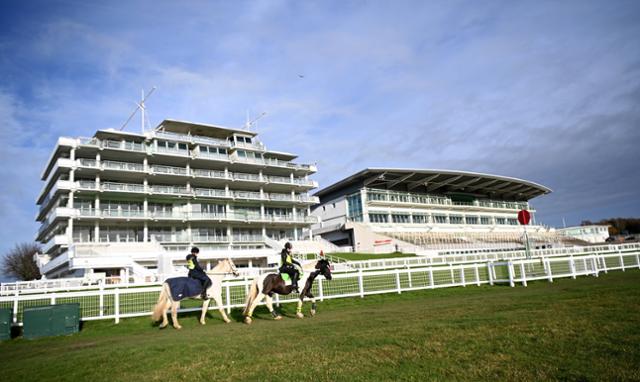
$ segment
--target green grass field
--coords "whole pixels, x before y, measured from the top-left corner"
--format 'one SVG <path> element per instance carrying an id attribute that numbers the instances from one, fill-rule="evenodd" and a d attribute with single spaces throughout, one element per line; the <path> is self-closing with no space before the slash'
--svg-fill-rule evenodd
<path id="1" fill-rule="evenodd" d="M 81 333 L 72 336 L 27 340 L 20 338 L 0 343 L 0 359 L 3 381 L 85 381 L 185 381 L 254 380 L 258 381 L 451 380 L 640 380 L 640 271 L 633 270 L 592 277 L 530 283 L 527 288 L 499 286 L 452 288 L 319 302 L 318 316 L 301 320 L 293 318 L 294 305 L 283 305 L 284 320 L 272 321 L 263 307 L 259 309 L 253 325 L 249 326 L 239 323 L 223 324 L 217 313 L 211 312 L 206 326 L 199 326 L 196 314 L 181 315 L 182 332 L 171 328 L 160 330 L 144 318 L 125 319 L 118 326 L 109 321 L 85 323 Z M 240 321 L 239 311 L 234 311 L 232 317 Z"/>

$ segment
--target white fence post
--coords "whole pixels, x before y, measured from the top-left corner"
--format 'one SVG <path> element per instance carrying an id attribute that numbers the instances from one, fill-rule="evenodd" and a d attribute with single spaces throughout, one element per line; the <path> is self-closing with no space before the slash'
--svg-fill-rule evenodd
<path id="1" fill-rule="evenodd" d="M 120 319 L 120 292 L 118 287 L 114 291 L 114 307 L 115 323 L 118 324 Z"/>
<path id="2" fill-rule="evenodd" d="M 477 286 L 480 286 L 480 279 L 478 265 L 476 262 L 475 266 L 475 270 L 474 268 L 475 273 L 476 283 Z"/>
<path id="3" fill-rule="evenodd" d="M 455 284 L 455 279 L 452 263 L 449 263 L 449 266 L 451 278 L 451 284 Z"/>
<path id="4" fill-rule="evenodd" d="M 279 294 L 275 294 L 276 306 L 279 307 L 280 307 L 280 296 Z"/>
<path id="5" fill-rule="evenodd" d="M 101 281 L 100 283 L 99 296 L 99 315 L 100 317 L 104 316 L 104 285 Z"/>
<path id="6" fill-rule="evenodd" d="M 363 278 L 362 269 L 359 269 L 358 272 L 358 277 L 359 287 L 360 297 L 362 298 L 364 297 Z"/>
<path id="7" fill-rule="evenodd" d="M 16 288 L 14 296 L 13 307 L 13 322 L 14 324 L 17 323 L 18 311 L 18 306 L 19 302 L 18 299 L 19 295 L 19 291 L 18 288 Z"/>
<path id="8" fill-rule="evenodd" d="M 466 287 L 466 285 L 465 268 L 463 264 L 460 268 L 461 280 L 463 288 L 464 287 Z"/>
<path id="9" fill-rule="evenodd" d="M 608 272 L 606 261 L 606 258 L 605 257 L 601 255 L 600 258 L 602 260 L 603 268 L 604 271 L 606 275 Z"/>
<path id="10" fill-rule="evenodd" d="M 395 273 L 396 275 L 396 279 L 397 293 L 400 294 L 401 294 L 401 289 L 400 274 L 399 269 L 396 269 Z"/>
<path id="11" fill-rule="evenodd" d="M 318 280 L 318 285 L 319 299 L 320 301 L 324 301 L 323 284 L 322 280 L 324 279 L 320 278 Z"/>
<path id="12" fill-rule="evenodd" d="M 50 304 L 52 305 L 56 305 L 56 296 L 55 292 L 51 294 L 51 300 Z"/>
<path id="13" fill-rule="evenodd" d="M 248 280 L 246 276 L 244 276 L 244 282 L 245 296 L 248 296 L 249 292 L 249 284 Z"/>
<path id="14" fill-rule="evenodd" d="M 596 277 L 600 276 L 599 275 L 597 262 L 597 258 L 594 256 L 593 255 L 590 259 L 592 264 L 594 275 Z"/>
<path id="15" fill-rule="evenodd" d="M 546 265 L 547 274 L 548 278 L 548 281 L 552 283 L 553 281 L 553 276 L 550 261 L 549 259 L 544 260 L 544 261 Z"/>
<path id="16" fill-rule="evenodd" d="M 510 259 L 507 263 L 508 276 L 510 285 L 512 287 L 516 286 L 515 285 L 514 280 L 514 277 L 513 264 Z"/>
<path id="17" fill-rule="evenodd" d="M 571 273 L 571 277 L 574 279 L 576 279 L 576 275 L 575 264 L 574 259 L 572 254 L 569 259 L 569 264 Z"/>
<path id="18" fill-rule="evenodd" d="M 625 268 L 623 255 L 622 255 L 620 246 L 618 246 L 618 251 L 620 262 L 620 266 L 623 272 L 626 271 Z"/>
<path id="19" fill-rule="evenodd" d="M 435 288 L 434 282 L 433 271 L 433 267 L 430 267 L 429 270 L 429 276 L 430 288 Z"/>
<path id="20" fill-rule="evenodd" d="M 408 265 L 407 268 L 407 273 L 409 288 L 412 288 L 412 278 L 411 269 Z"/>
<path id="21" fill-rule="evenodd" d="M 231 302 L 230 291 L 230 287 L 228 283 L 226 286 L 226 295 L 227 309 L 227 314 L 230 314 L 231 312 Z"/>
<path id="22" fill-rule="evenodd" d="M 494 285 L 493 268 L 493 263 L 492 261 L 488 261 L 486 265 L 487 267 L 488 276 L 489 280 L 489 284 L 492 286 Z"/>
<path id="23" fill-rule="evenodd" d="M 637 252 L 635 256 L 636 258 L 636 264 L 638 267 L 639 269 L 640 267 L 640 257 L 638 253 Z"/>
<path id="24" fill-rule="evenodd" d="M 526 276 L 524 262 L 520 262 L 520 269 L 522 280 L 522 284 L 525 288 L 527 285 L 527 278 Z"/>

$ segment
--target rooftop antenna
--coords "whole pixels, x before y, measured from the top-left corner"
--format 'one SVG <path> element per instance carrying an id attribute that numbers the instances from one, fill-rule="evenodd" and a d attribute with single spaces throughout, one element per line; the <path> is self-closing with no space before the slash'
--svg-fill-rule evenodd
<path id="1" fill-rule="evenodd" d="M 266 112 L 262 112 L 259 116 L 250 121 L 249 118 L 249 111 L 247 111 L 246 124 L 245 122 L 244 129 L 249 130 L 250 130 L 251 126 L 252 126 L 257 123 L 256 122 L 267 114 Z"/>
<path id="2" fill-rule="evenodd" d="M 122 131 L 134 116 L 139 109 L 141 112 L 141 133 L 145 134 L 144 133 L 145 127 L 145 102 L 156 89 L 155 85 L 145 96 L 143 88 L 141 91 L 141 100 L 139 103 L 135 102 L 137 106 L 123 125 L 121 126 L 119 130 Z"/>

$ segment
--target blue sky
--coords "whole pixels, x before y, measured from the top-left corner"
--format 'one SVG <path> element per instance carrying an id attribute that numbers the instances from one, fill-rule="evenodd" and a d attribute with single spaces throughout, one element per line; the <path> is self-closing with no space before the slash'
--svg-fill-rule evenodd
<path id="1" fill-rule="evenodd" d="M 0 138 L 2 144 L 0 174 L 0 254 L 19 241 L 31 241 L 37 229 L 35 199 L 43 184 L 38 178 L 58 136 L 90 136 L 98 129 L 120 126 L 130 114 L 142 88 L 159 87 L 147 104 L 151 125 L 170 118 L 240 127 L 248 109 L 254 116 L 266 111 L 256 129 L 269 148 L 300 154 L 299 162 L 319 164 L 316 178 L 323 187 L 366 167 L 406 167 L 477 171 L 532 180 L 554 189 L 551 195 L 532 200 L 540 221 L 549 225 L 576 224 L 585 219 L 640 215 L 640 14 L 638 1 L 268 1 L 92 2 L 76 0 L 4 1 L 0 7 Z M 138 131 L 136 120 L 128 129 Z"/>

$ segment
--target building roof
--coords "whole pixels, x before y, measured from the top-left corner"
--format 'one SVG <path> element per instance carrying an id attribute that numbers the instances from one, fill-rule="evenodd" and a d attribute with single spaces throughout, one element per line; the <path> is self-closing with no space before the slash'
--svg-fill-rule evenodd
<path id="1" fill-rule="evenodd" d="M 481 198 L 525 201 L 541 195 L 550 193 L 551 189 L 536 183 L 516 178 L 472 172 L 447 170 L 421 169 L 371 168 L 367 168 L 318 191 L 314 195 L 321 198 L 336 194 L 343 190 L 363 187 L 433 194 L 456 195 L 470 195 Z"/>
<path id="2" fill-rule="evenodd" d="M 225 139 L 235 133 L 246 135 L 253 137 L 257 135 L 257 133 L 247 130 L 230 128 L 207 124 L 184 121 L 165 119 L 155 128 L 156 130 L 172 132 L 183 134 L 187 134 Z"/>

